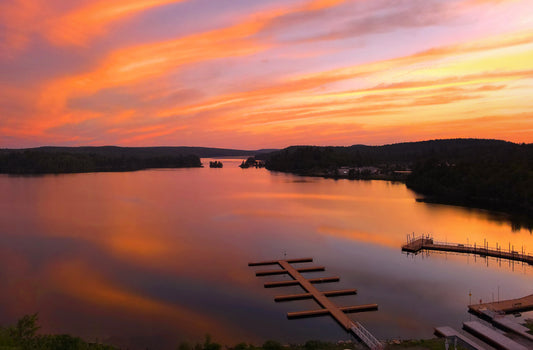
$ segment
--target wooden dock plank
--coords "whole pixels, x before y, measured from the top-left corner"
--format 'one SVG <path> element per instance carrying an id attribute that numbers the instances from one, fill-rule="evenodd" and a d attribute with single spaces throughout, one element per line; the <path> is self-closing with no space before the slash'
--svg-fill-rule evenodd
<path id="1" fill-rule="evenodd" d="M 300 318 L 322 316 L 330 314 L 330 310 L 326 309 L 320 309 L 316 310 L 303 311 L 295 312 L 290 312 L 286 314 L 289 319 Z M 355 306 L 339 307 L 338 309 L 344 313 L 352 313 L 370 311 L 374 311 L 378 309 L 378 304 L 368 304 L 366 305 L 359 305 Z"/>
<path id="2" fill-rule="evenodd" d="M 275 265 L 279 263 L 279 261 L 277 260 L 269 260 L 271 261 L 252 262 L 248 263 L 248 266 L 256 266 L 271 265 Z M 313 260 L 313 258 L 300 258 L 296 259 L 292 259 L 284 260 L 290 263 L 299 263 L 312 262 Z"/>
<path id="3" fill-rule="evenodd" d="M 312 286 L 311 282 L 300 275 L 297 271 L 289 262 L 285 261 L 279 261 L 279 263 L 283 269 L 287 270 L 290 274 L 301 286 L 306 292 L 311 293 L 318 304 L 329 311 L 332 316 L 338 323 L 344 327 L 346 331 L 349 331 L 352 324 L 351 320 L 335 305 L 325 296 Z"/>
<path id="4" fill-rule="evenodd" d="M 277 302 L 280 302 L 297 300 L 308 299 L 312 299 L 313 297 L 314 296 L 310 293 L 302 293 L 300 294 L 296 294 L 277 296 L 273 299 Z M 353 295 L 357 293 L 357 289 L 346 289 L 344 290 L 339 290 L 329 291 L 323 292 L 324 295 L 328 297 L 342 296 L 347 295 Z"/>
<path id="5" fill-rule="evenodd" d="M 309 279 L 303 277 L 299 272 L 306 272 L 317 271 L 317 268 L 294 268 L 290 263 L 307 262 L 311 262 L 313 258 L 307 258 L 303 259 L 297 259 L 249 263 L 249 266 L 271 265 L 278 264 L 283 270 L 274 270 L 259 272 L 257 276 L 274 274 L 287 273 L 294 279 L 289 281 L 269 282 L 264 284 L 265 288 L 280 287 L 285 286 L 298 285 L 303 288 L 306 293 L 277 297 L 276 301 L 287 300 L 292 300 L 311 297 L 324 309 L 292 313 L 288 313 L 288 318 L 306 317 L 324 315 L 331 315 L 346 331 L 350 332 L 372 350 L 378 350 L 383 349 L 382 343 L 378 340 L 358 322 L 353 321 L 344 314 L 346 312 L 356 312 L 377 310 L 378 305 L 374 304 L 344 307 L 340 308 L 334 305 L 327 297 L 337 295 L 355 294 L 356 290 L 350 290 L 323 292 L 318 291 L 312 284 L 319 283 L 334 282 L 339 281 L 339 277 L 332 277 Z"/>
<path id="6" fill-rule="evenodd" d="M 278 275 L 283 274 L 288 274 L 288 271 L 281 269 L 278 269 L 274 270 L 268 270 L 260 271 L 256 272 L 256 276 Z M 325 267 L 323 266 L 316 266 L 314 267 L 298 268 L 297 271 L 301 273 L 310 272 L 314 272 L 325 271 Z"/>
<path id="7" fill-rule="evenodd" d="M 299 285 L 300 283 L 296 280 L 289 280 L 289 281 L 267 282 L 264 285 L 265 288 L 281 287 Z M 332 282 L 337 282 L 341 279 L 337 276 L 333 276 L 335 277 L 328 277 L 320 278 L 308 279 L 309 282 L 313 284 L 327 283 Z"/>

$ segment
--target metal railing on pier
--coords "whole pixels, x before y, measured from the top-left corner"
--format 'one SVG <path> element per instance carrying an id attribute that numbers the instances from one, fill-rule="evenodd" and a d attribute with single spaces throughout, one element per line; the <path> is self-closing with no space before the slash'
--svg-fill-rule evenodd
<path id="1" fill-rule="evenodd" d="M 485 257 L 491 257 L 516 261 L 527 263 L 533 266 L 533 255 L 524 252 L 524 247 L 521 248 L 521 252 L 515 251 L 514 245 L 509 244 L 508 249 L 502 249 L 502 246 L 497 244 L 495 248 L 491 248 L 486 240 L 483 242 L 483 246 L 477 245 L 477 243 L 472 244 L 466 243 L 455 243 L 436 241 L 429 235 L 416 236 L 412 235 L 408 235 L 406 244 L 402 246 L 402 251 L 416 254 L 423 250 L 428 250 L 478 255 Z"/>

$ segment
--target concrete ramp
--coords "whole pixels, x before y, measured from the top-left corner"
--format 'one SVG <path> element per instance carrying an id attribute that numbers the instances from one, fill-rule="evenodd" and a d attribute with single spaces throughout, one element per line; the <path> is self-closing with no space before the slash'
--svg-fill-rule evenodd
<path id="1" fill-rule="evenodd" d="M 479 322 L 475 321 L 463 322 L 463 328 L 470 333 L 492 345 L 499 349 L 510 350 L 528 350 L 526 347 L 514 341 L 490 327 L 486 326 Z"/>
<path id="2" fill-rule="evenodd" d="M 529 329 L 513 320 L 506 317 L 497 317 L 491 321 L 498 327 L 507 331 L 512 332 L 532 342 L 533 342 L 533 334 L 528 333 Z"/>
<path id="3" fill-rule="evenodd" d="M 435 328 L 435 334 L 441 337 L 450 339 L 457 338 L 459 343 L 464 346 L 472 350 L 485 350 L 485 347 L 475 342 L 461 333 L 452 328 L 447 326 L 442 326 L 444 327 L 439 327 Z"/>

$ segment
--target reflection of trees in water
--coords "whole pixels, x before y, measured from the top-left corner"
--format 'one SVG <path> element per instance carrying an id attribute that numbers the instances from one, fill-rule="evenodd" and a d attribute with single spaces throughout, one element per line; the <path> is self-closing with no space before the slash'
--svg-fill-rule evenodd
<path id="1" fill-rule="evenodd" d="M 532 233 L 533 235 L 533 219 L 525 215 L 523 216 L 512 216 L 510 219 L 512 230 L 514 232 L 520 231 L 522 229 L 527 229 L 531 235 Z"/>
<path id="2" fill-rule="evenodd" d="M 483 214 L 488 220 L 503 224 L 510 224 L 512 231 L 517 232 L 523 229 L 529 231 L 529 233 L 533 235 L 533 217 L 531 217 L 526 213 L 522 212 L 508 213 L 487 209 L 480 209 L 477 207 L 472 207 L 467 203 L 459 203 L 455 201 L 432 198 L 417 198 L 416 201 L 422 203 L 438 205 L 446 205 L 459 206 L 465 210 L 478 213 Z"/>
<path id="3" fill-rule="evenodd" d="M 533 218 L 528 216 L 526 213 L 508 213 L 494 212 L 488 211 L 487 214 L 488 219 L 499 223 L 510 224 L 513 232 L 517 232 L 523 229 L 529 231 L 529 233 L 533 235 Z"/>
<path id="4" fill-rule="evenodd" d="M 445 203 L 505 212 L 512 214 L 518 211 L 533 217 L 533 144 L 517 144 L 496 140 L 450 139 L 388 145 L 384 146 L 321 147 L 309 146 L 294 146 L 266 155 L 266 169 L 294 173 L 303 175 L 342 176 L 350 178 L 370 178 L 373 167 L 379 168 L 381 173 L 410 169 L 409 177 L 405 175 L 407 187 L 423 195 L 435 198 L 438 203 Z M 512 219 L 513 226 L 531 228 L 530 220 Z M 364 169 L 356 173 L 355 168 Z M 401 180 L 398 172 L 393 172 Z M 341 168 L 343 173 L 338 173 Z"/>

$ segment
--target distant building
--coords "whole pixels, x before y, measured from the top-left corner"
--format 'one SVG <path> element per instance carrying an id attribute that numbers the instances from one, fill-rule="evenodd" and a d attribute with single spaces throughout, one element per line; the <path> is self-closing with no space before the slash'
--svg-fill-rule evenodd
<path id="1" fill-rule="evenodd" d="M 340 167 L 337 172 L 339 176 L 348 176 L 350 172 L 351 171 L 349 170 L 354 168 L 344 167 Z"/>

